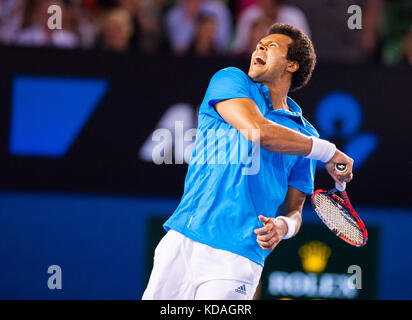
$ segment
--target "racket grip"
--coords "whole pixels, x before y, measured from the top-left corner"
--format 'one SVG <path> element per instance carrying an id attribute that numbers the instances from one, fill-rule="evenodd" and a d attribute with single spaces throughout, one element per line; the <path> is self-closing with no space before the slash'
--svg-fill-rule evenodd
<path id="1" fill-rule="evenodd" d="M 336 163 L 335 166 L 336 171 L 341 172 L 339 173 L 344 173 L 347 169 L 347 165 L 345 164 L 340 163 Z"/>
<path id="2" fill-rule="evenodd" d="M 342 192 L 345 191 L 346 187 L 346 182 L 342 182 L 342 185 L 344 186 L 340 186 L 336 181 L 335 183 L 335 187 L 338 191 Z"/>
<path id="3" fill-rule="evenodd" d="M 336 163 L 335 166 L 336 171 L 342 173 L 346 171 L 347 170 L 347 166 L 346 164 Z M 335 187 L 338 191 L 343 192 L 346 188 L 346 182 L 342 182 L 343 186 L 340 186 L 336 181 L 335 183 Z"/>

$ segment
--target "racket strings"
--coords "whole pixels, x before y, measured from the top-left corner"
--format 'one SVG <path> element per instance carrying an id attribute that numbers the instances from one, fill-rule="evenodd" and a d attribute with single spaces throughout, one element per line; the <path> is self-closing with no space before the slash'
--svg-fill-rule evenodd
<path id="1" fill-rule="evenodd" d="M 359 228 L 355 220 L 351 217 L 350 213 L 337 202 L 330 197 L 323 193 L 319 193 L 314 196 L 314 202 L 316 211 L 319 216 L 331 230 L 339 235 L 344 237 L 355 243 L 360 244 L 363 242 L 363 237 L 362 232 Z"/>

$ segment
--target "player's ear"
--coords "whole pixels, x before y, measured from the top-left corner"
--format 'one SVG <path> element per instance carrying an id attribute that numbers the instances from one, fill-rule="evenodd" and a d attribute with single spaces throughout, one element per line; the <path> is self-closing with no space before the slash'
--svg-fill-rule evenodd
<path id="1" fill-rule="evenodd" d="M 292 73 L 296 72 L 299 68 L 299 63 L 296 61 L 288 61 L 286 70 Z"/>

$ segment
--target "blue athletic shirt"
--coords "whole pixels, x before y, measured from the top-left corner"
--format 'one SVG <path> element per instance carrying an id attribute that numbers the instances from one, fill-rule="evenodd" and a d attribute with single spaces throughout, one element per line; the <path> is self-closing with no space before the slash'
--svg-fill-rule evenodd
<path id="1" fill-rule="evenodd" d="M 288 107 L 293 111 L 281 109 L 274 111 L 267 86 L 253 82 L 241 69 L 229 67 L 219 71 L 212 77 L 199 111 L 197 134 L 185 181 L 184 192 L 179 205 L 173 214 L 164 224 L 165 231 L 172 229 L 195 241 L 243 256 L 262 266 L 271 251 L 262 249 L 256 241 L 254 230 L 264 225 L 257 216 L 275 217 L 281 204 L 284 202 L 289 186 L 308 194 L 313 194 L 316 161 L 300 156 L 278 154 L 255 146 L 222 118 L 214 108 L 215 104 L 224 100 L 236 98 L 251 98 L 266 118 L 306 135 L 319 137 L 317 131 L 302 115 L 301 109 L 291 98 L 287 98 Z"/>

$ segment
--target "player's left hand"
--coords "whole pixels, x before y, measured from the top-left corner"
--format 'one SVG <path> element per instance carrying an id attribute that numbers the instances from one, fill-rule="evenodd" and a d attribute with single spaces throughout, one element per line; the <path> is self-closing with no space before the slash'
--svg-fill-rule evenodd
<path id="1" fill-rule="evenodd" d="M 258 216 L 259 220 L 265 225 L 261 228 L 253 230 L 257 235 L 257 241 L 260 246 L 265 250 L 273 250 L 282 239 L 287 232 L 287 226 L 285 222 L 281 219 L 270 218 L 260 215 Z"/>

